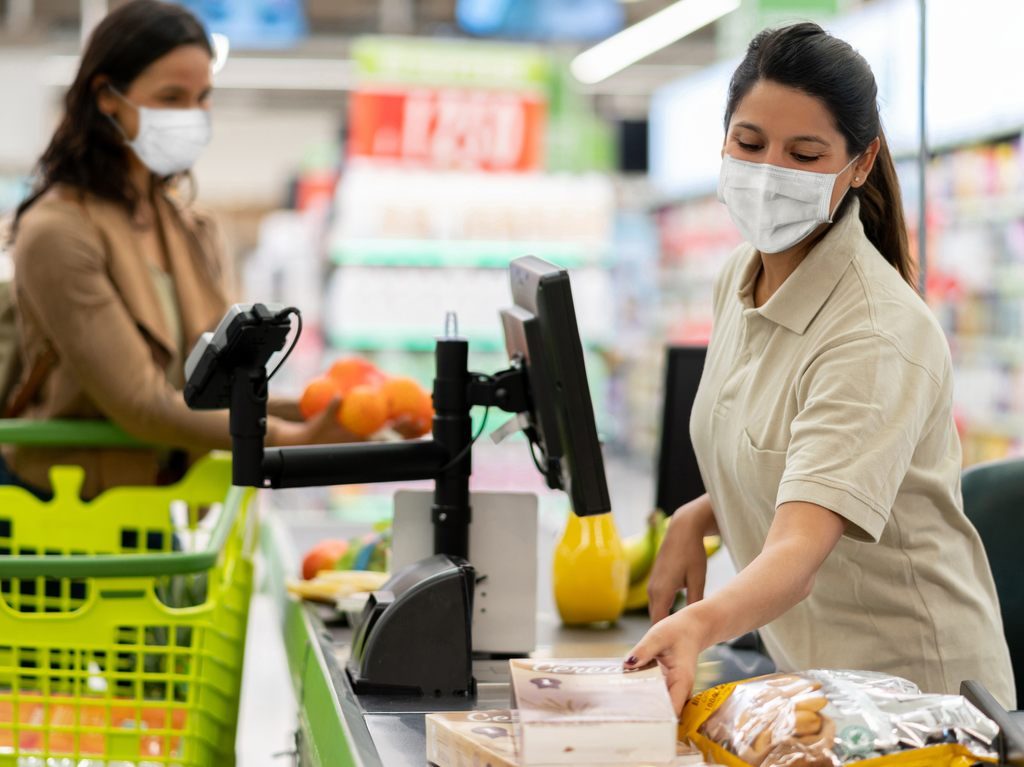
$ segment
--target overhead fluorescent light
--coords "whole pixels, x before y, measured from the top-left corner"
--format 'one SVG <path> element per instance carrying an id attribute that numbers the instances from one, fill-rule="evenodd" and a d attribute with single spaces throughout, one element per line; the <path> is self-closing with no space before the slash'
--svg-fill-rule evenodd
<path id="1" fill-rule="evenodd" d="M 579 54 L 570 65 L 571 72 L 581 83 L 594 84 L 605 79 L 634 63 L 739 8 L 742 0 L 679 0 L 671 5 Z"/>
<path id="2" fill-rule="evenodd" d="M 237 90 L 347 91 L 353 89 L 356 83 L 354 61 L 346 59 L 329 59 L 270 57 L 247 57 L 231 56 L 225 60 L 224 68 L 215 76 L 214 82 L 218 91 Z M 45 85 L 56 87 L 67 87 L 73 81 L 79 66 L 79 57 L 72 55 L 55 55 L 47 58 L 42 69 L 42 80 Z"/>
<path id="3" fill-rule="evenodd" d="M 230 41 L 228 37 L 221 33 L 212 33 L 211 38 L 212 46 L 214 50 L 214 54 L 212 66 L 212 71 L 213 75 L 219 74 L 227 62 L 230 51 Z"/>

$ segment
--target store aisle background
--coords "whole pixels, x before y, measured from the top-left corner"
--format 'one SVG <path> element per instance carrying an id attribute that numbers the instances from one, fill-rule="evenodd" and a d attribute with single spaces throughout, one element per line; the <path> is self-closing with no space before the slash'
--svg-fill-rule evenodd
<path id="1" fill-rule="evenodd" d="M 290 767 L 295 761 L 289 754 L 294 751 L 294 736 L 297 708 L 282 639 L 280 617 L 271 597 L 265 593 L 256 593 L 251 602 L 237 740 L 237 767 Z"/>
<path id="2" fill-rule="evenodd" d="M 917 248 L 918 191 L 924 183 L 929 264 L 926 296 L 950 341 L 956 381 L 955 401 L 966 466 L 1024 452 L 1024 90 L 977 87 L 1000 79 L 1017 61 L 1024 2 L 1005 0 L 929 4 L 926 121 L 932 157 L 924 180 L 917 170 L 918 1 L 903 0 L 744 0 L 740 9 L 595 85 L 584 86 L 569 75 L 569 54 L 588 45 L 578 11 L 542 42 L 515 30 L 501 44 L 460 25 L 453 1 L 342 3 L 302 0 L 264 25 L 235 26 L 255 3 L 187 3 L 218 9 L 214 27 L 231 49 L 215 79 L 214 138 L 196 168 L 198 203 L 223 226 L 239 276 L 238 298 L 300 305 L 307 324 L 302 341 L 275 382 L 276 393 L 296 395 L 338 355 L 359 353 L 391 372 L 431 381 L 433 337 L 451 308 L 472 340 L 472 368 L 490 373 L 507 365 L 496 309 L 507 303 L 506 260 L 531 252 L 570 268 L 596 414 L 609 450 L 609 483 L 621 535 L 637 532 L 652 502 L 665 344 L 705 341 L 710 331 L 712 282 L 739 235 L 717 198 L 722 98 L 738 54 L 756 29 L 812 16 L 867 56 L 878 79 L 883 116 L 905 196 L 913 246 Z M 0 90 L 17 109 L 0 110 L 0 282 L 10 278 L 3 219 L 23 198 L 74 73 L 83 35 L 102 9 L 121 0 L 0 1 Z M 240 765 L 286 765 L 296 715 L 276 610 L 267 595 L 256 594 L 252 608 L 238 745 Z M 521 446 L 504 446 L 521 459 L 509 467 L 482 445 L 474 483 L 484 489 L 539 489 L 543 494 L 539 559 L 542 620 L 556 620 L 548 578 L 552 551 L 564 524 L 564 497 L 544 490 Z M 288 512 L 315 525 L 336 520 L 366 524 L 387 514 L 390 490 L 328 492 L 322 511 L 298 494 Z M 622 1 L 621 25 L 633 24 L 674 0 Z M 458 115 L 459 152 L 433 119 L 399 120 L 403 112 Z M 496 143 L 478 109 L 483 102 L 520 127 Z M 711 560 L 709 591 L 725 582 L 732 569 L 724 552 Z"/>

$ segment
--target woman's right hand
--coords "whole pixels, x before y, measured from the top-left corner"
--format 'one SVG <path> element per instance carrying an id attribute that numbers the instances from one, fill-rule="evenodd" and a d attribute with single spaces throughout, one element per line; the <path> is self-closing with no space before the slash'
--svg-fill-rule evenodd
<path id="1" fill-rule="evenodd" d="M 665 536 L 652 569 L 648 587 L 649 613 L 652 623 L 656 624 L 669 615 L 677 594 L 685 588 L 688 605 L 703 599 L 707 567 L 707 558 L 703 542 L 704 536 L 713 533 L 716 527 L 709 496 L 705 494 L 679 508 L 672 516 Z"/>
<path id="2" fill-rule="evenodd" d="M 338 423 L 337 412 L 341 402 L 340 398 L 334 398 L 324 410 L 307 421 L 294 421 L 275 419 L 273 427 L 268 436 L 268 443 L 277 446 L 293 446 L 343 443 L 361 441 L 361 438 Z"/>

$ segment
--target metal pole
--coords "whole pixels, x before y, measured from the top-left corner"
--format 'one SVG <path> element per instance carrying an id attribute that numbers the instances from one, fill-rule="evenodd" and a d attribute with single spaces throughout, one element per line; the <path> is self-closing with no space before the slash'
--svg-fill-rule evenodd
<path id="1" fill-rule="evenodd" d="M 5 25 L 9 33 L 16 36 L 28 32 L 32 25 L 34 14 L 34 0 L 9 0 L 6 13 Z"/>
<path id="2" fill-rule="evenodd" d="M 415 26 L 415 10 L 413 0 L 381 0 L 378 13 L 379 29 L 382 34 L 413 34 Z"/>
<path id="3" fill-rule="evenodd" d="M 926 186 L 926 173 L 929 156 L 926 113 L 926 48 L 926 0 L 919 0 L 919 79 L 918 124 L 919 141 L 918 164 L 919 183 L 918 194 L 918 276 L 920 293 L 924 297 L 926 288 L 927 262 L 926 203 L 927 199 Z"/>
<path id="4" fill-rule="evenodd" d="M 108 5 L 107 0 L 80 0 L 80 12 L 81 16 L 80 35 L 83 46 L 93 30 L 106 15 L 108 11 Z"/>
<path id="5" fill-rule="evenodd" d="M 450 460 L 436 476 L 432 519 L 434 526 L 434 553 L 469 558 L 469 528 L 471 521 L 469 482 L 472 466 L 471 446 L 472 440 L 472 426 L 469 400 L 468 341 L 448 335 L 437 340 L 435 353 L 436 367 L 433 395 L 435 413 L 433 425 L 433 440 L 447 450 Z"/>

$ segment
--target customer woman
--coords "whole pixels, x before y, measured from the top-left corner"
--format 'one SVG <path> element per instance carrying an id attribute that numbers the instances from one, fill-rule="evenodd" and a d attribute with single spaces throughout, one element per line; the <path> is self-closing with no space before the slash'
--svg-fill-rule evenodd
<path id="1" fill-rule="evenodd" d="M 713 644 L 758 628 L 773 659 L 783 671 L 813 667 L 870 669 L 906 677 L 930 692 L 957 692 L 962 679 L 980 679 L 1004 706 L 1014 706 L 1014 684 L 992 577 L 979 537 L 964 515 L 959 488 L 961 452 L 951 413 L 953 381 L 949 350 L 936 320 L 915 290 L 897 179 L 879 119 L 874 77 L 861 55 L 814 24 L 805 23 L 757 35 L 734 74 L 728 92 L 719 195 L 747 242 L 732 255 L 714 287 L 714 329 L 689 428 L 707 493 L 676 510 L 650 580 L 650 612 L 654 625 L 632 651 L 627 666 L 659 660 L 678 708 L 691 692 L 698 653 Z M 739 572 L 724 588 L 703 599 L 706 568 L 702 536 L 720 531 Z M 685 590 L 688 606 L 669 616 L 674 596 Z"/>
<path id="2" fill-rule="evenodd" d="M 210 221 L 194 212 L 179 193 L 178 186 L 210 138 L 211 47 L 202 25 L 182 7 L 153 0 L 134 0 L 110 13 L 93 32 L 65 101 L 64 115 L 40 161 L 35 191 L 18 209 L 14 226 L 15 291 L 25 376 L 19 388 L 26 418 L 108 419 L 144 442 L 194 451 L 230 446 L 226 412 L 191 412 L 183 401 L 183 360 L 201 333 L 214 327 L 228 307 L 223 250 Z M 5 449 L 0 482 L 22 484 L 42 495 L 48 491 L 48 468 L 55 463 L 81 465 L 86 469 L 85 493 L 91 496 L 112 485 L 152 483 L 180 472 L 181 453 L 164 450 L 63 450 L 20 447 Z M 348 440 L 349 435 L 336 425 L 331 408 L 309 424 L 269 418 L 268 441 L 279 445 Z"/>

